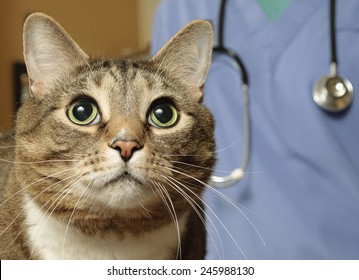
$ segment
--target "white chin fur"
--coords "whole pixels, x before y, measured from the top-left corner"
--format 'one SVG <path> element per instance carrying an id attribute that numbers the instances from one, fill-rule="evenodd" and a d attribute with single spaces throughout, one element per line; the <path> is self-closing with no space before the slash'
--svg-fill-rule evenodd
<path id="1" fill-rule="evenodd" d="M 153 200 L 155 195 L 153 191 L 147 187 L 144 186 L 133 180 L 123 179 L 112 183 L 106 186 L 102 186 L 90 187 L 86 192 L 86 199 L 95 203 L 99 203 L 101 207 L 105 206 L 109 208 L 123 210 L 145 206 L 149 201 Z"/>
<path id="2" fill-rule="evenodd" d="M 32 201 L 28 198 L 25 198 L 25 214 L 26 232 L 29 242 L 32 257 L 38 257 L 42 259 L 128 259 L 168 259 L 173 249 L 177 248 L 179 235 L 184 231 L 187 218 L 184 217 L 179 220 L 179 229 L 172 223 L 168 224 L 157 230 L 144 234 L 137 238 L 127 233 L 118 233 L 114 232 L 104 233 L 100 233 L 93 236 L 87 236 L 66 223 L 60 221 L 44 212 Z"/>

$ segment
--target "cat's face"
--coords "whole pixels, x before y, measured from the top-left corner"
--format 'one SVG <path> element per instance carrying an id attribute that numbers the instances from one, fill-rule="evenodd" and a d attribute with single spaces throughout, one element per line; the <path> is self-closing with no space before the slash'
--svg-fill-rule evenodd
<path id="1" fill-rule="evenodd" d="M 31 99 L 23 105 L 18 114 L 16 135 L 17 139 L 17 160 L 30 163 L 16 166 L 23 186 L 27 186 L 27 195 L 42 207 L 70 213 L 75 209 L 97 212 L 113 209 L 120 210 L 142 209 L 148 211 L 163 204 L 168 195 L 179 210 L 182 206 L 197 199 L 209 177 L 214 161 L 213 119 L 209 111 L 201 104 L 203 84 L 209 67 L 213 34 L 209 23 L 202 21 L 190 25 L 179 33 L 150 61 L 90 60 L 53 20 L 43 15 L 30 16 L 25 24 L 24 38 L 25 58 L 31 82 Z"/>

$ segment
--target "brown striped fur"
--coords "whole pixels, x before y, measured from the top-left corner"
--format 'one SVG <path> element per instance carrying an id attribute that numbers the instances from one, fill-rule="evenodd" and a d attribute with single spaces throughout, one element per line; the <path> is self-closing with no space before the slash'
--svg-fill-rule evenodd
<path id="1" fill-rule="evenodd" d="M 42 14 L 32 14 L 24 24 L 24 54 L 30 78 L 31 98 L 21 107 L 17 117 L 15 133 L 0 137 L 0 189 L 2 193 L 0 211 L 0 259 L 20 259 L 43 258 L 28 239 L 28 225 L 24 221 L 26 215 L 25 200 L 31 200 L 43 211 L 88 236 L 99 234 L 115 233 L 120 240 L 125 232 L 137 237 L 174 222 L 173 214 L 177 219 L 188 216 L 187 224 L 181 236 L 181 256 L 175 246 L 167 258 L 202 259 L 205 254 L 205 227 L 203 221 L 203 206 L 200 198 L 214 163 L 214 123 L 210 112 L 201 104 L 203 93 L 203 83 L 209 67 L 213 37 L 212 26 L 206 21 L 195 21 L 183 29 L 149 61 L 133 61 L 114 59 L 90 59 L 54 20 Z M 72 102 L 81 96 L 96 101 L 100 114 L 99 123 L 86 126 L 76 125 L 69 120 L 67 111 Z M 179 112 L 179 121 L 171 128 L 157 128 L 148 123 L 148 113 L 151 103 L 162 98 L 171 101 Z M 126 164 L 121 161 L 120 152 L 110 145 L 122 130 L 126 132 L 124 141 L 136 141 L 141 147 Z M 118 175 L 121 169 L 131 165 L 127 174 Z"/>

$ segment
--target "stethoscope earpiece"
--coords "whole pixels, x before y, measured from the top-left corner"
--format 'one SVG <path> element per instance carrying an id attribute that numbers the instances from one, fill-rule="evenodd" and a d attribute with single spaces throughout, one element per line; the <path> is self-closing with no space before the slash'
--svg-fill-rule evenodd
<path id="1" fill-rule="evenodd" d="M 332 112 L 339 112 L 343 111 L 349 107 L 352 101 L 353 97 L 353 87 L 349 80 L 341 77 L 337 75 L 329 75 L 321 78 L 315 83 L 313 90 L 313 98 L 316 104 L 321 108 L 327 111 Z"/>

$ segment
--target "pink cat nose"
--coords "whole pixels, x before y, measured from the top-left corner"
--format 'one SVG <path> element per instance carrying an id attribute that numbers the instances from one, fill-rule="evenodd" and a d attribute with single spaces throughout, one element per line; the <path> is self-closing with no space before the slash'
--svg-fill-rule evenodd
<path id="1" fill-rule="evenodd" d="M 142 148 L 143 146 L 139 143 L 136 141 L 124 141 L 120 140 L 122 141 L 117 141 L 112 144 L 111 147 L 115 149 L 119 150 L 120 154 L 122 159 L 126 162 L 131 159 L 132 156 L 134 152 Z"/>

